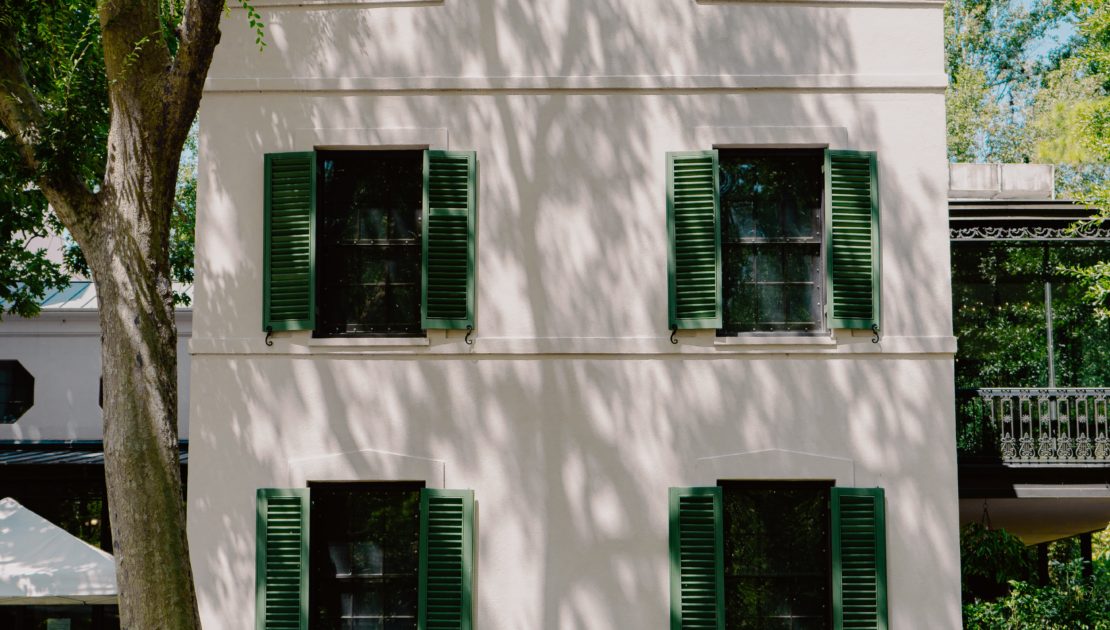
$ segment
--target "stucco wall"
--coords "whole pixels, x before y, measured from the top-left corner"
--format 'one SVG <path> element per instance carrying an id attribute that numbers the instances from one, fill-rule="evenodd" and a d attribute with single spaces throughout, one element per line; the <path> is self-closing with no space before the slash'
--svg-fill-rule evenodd
<path id="1" fill-rule="evenodd" d="M 733 478 L 816 478 L 887 489 L 890 610 L 894 628 L 959 627 L 959 573 L 946 205 L 941 4 L 928 2 L 701 3 L 683 0 L 566 0 L 533 4 L 502 0 L 447 0 L 443 2 L 262 7 L 269 46 L 258 54 L 238 11 L 226 24 L 201 111 L 189 522 L 202 614 L 207 629 L 253 626 L 255 488 L 302 485 L 306 480 L 407 479 L 474 489 L 480 512 L 476 628 L 666 628 L 668 618 L 667 488 Z M 432 333 L 427 341 L 313 340 L 308 333 L 279 333 L 269 348 L 261 331 L 262 157 L 265 152 L 388 145 L 476 150 L 480 161 L 476 342 L 468 347 L 459 334 Z M 678 346 L 668 341 L 664 153 L 713 146 L 827 146 L 878 151 L 882 214 L 883 342 L 866 335 L 720 342 L 710 334 L 682 334 Z"/>

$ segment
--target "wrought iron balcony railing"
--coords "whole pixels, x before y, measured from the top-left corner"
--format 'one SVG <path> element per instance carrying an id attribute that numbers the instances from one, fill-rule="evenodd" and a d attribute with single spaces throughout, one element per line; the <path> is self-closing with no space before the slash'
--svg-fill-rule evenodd
<path id="1" fill-rule="evenodd" d="M 1110 465 L 1110 388 L 985 388 L 966 392 L 959 402 L 961 451 L 970 454 L 991 454 L 999 456 L 1005 463 L 1050 465 L 1073 464 Z"/>

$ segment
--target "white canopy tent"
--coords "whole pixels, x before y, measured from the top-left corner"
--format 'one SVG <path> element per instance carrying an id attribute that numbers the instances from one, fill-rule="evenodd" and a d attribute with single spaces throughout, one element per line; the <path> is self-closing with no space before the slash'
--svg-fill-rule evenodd
<path id="1" fill-rule="evenodd" d="M 111 555 L 82 541 L 10 498 L 0 499 L 0 605 L 49 606 L 67 604 L 92 605 L 117 604 L 117 592 L 114 559 Z"/>

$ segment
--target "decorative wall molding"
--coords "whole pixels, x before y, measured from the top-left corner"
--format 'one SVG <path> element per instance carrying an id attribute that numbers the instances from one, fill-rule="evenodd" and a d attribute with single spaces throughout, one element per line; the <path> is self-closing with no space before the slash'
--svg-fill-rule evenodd
<path id="1" fill-rule="evenodd" d="M 397 149 L 414 148 L 449 149 L 449 134 L 447 128 L 303 128 L 293 130 L 294 144 L 297 150 L 324 149 Z"/>
<path id="2" fill-rule="evenodd" d="M 716 485 L 718 480 L 733 479 L 754 480 L 833 480 L 837 486 L 855 487 L 856 480 L 854 459 L 780 449 L 763 450 L 699 458 L 694 465 L 690 482 L 694 485 Z"/>
<path id="3" fill-rule="evenodd" d="M 369 449 L 355 451 L 341 452 L 309 457 L 290 459 L 288 463 L 288 487 L 303 487 L 310 481 L 424 481 L 427 488 L 445 488 L 445 461 Z"/>
<path id="4" fill-rule="evenodd" d="M 1071 226 L 1051 227 L 1025 226 L 982 226 L 955 228 L 950 229 L 951 241 L 966 241 L 1110 241 L 1110 226 L 1101 226 L 1097 223 L 1087 222 L 1073 232 Z"/>
<path id="5" fill-rule="evenodd" d="M 871 90 L 900 92 L 921 91 L 943 92 L 947 86 L 946 74 L 931 74 L 699 75 L 533 76 L 471 77 L 275 77 L 271 78 L 223 77 L 209 77 L 205 82 L 205 92 L 379 92 L 420 93 L 443 92 L 526 92 L 581 91 L 742 91 L 750 90 L 821 91 Z"/>
<path id="6" fill-rule="evenodd" d="M 699 126 L 694 128 L 694 134 L 698 147 L 731 148 L 756 147 L 763 148 L 829 148 L 838 149 L 859 148 L 850 146 L 848 128 L 839 126 L 747 126 L 725 127 Z"/>
<path id="7" fill-rule="evenodd" d="M 232 338 L 194 338 L 190 340 L 190 353 L 194 356 L 325 356 L 388 355 L 417 358 L 443 358 L 450 357 L 495 359 L 508 356 L 601 356 L 605 357 L 671 355 L 685 359 L 725 357 L 792 358 L 858 358 L 922 356 L 950 359 L 956 350 L 956 338 L 951 336 L 925 337 L 901 337 L 884 335 L 878 344 L 871 343 L 873 333 L 836 337 L 836 343 L 817 345 L 804 344 L 792 345 L 783 343 L 781 338 L 769 340 L 765 345 L 719 344 L 711 337 L 696 338 L 678 334 L 679 344 L 671 344 L 668 333 L 661 337 L 629 338 L 509 338 L 481 337 L 480 330 L 475 332 L 474 345 L 466 345 L 463 340 L 466 331 L 454 331 L 442 338 L 420 346 L 390 346 L 357 344 L 320 346 L 312 342 L 310 333 L 274 333 L 272 348 L 265 345 L 264 336 Z"/>

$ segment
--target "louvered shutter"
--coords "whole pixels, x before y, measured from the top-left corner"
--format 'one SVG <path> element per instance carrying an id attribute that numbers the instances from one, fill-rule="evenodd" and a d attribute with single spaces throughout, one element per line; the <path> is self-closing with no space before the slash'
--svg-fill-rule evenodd
<path id="1" fill-rule="evenodd" d="M 258 489 L 257 494 L 256 572 L 256 630 L 306 630 L 308 621 L 308 591 L 309 489 Z"/>
<path id="2" fill-rule="evenodd" d="M 671 630 L 713 629 L 724 630 L 724 594 L 722 490 L 718 487 L 697 488 L 671 488 L 669 493 L 670 513 L 670 540 Z"/>
<path id="3" fill-rule="evenodd" d="M 887 624 L 884 492 L 882 488 L 833 488 L 831 497 L 832 533 L 834 626 L 838 630 L 887 630 Z"/>
<path id="4" fill-rule="evenodd" d="M 667 214 L 669 237 L 669 324 L 672 329 L 716 329 L 722 327 L 718 151 L 713 150 L 696 152 L 672 152 L 667 154 Z"/>
<path id="5" fill-rule="evenodd" d="M 475 152 L 437 151 L 427 150 L 424 156 L 422 326 L 426 329 L 463 329 L 473 325 L 475 290 L 475 240 L 477 197 L 477 161 Z"/>
<path id="6" fill-rule="evenodd" d="M 311 152 L 266 154 L 264 161 L 264 228 L 263 329 L 276 331 L 309 330 L 314 329 L 315 291 L 314 263 L 315 211 L 315 154 Z"/>
<path id="7" fill-rule="evenodd" d="M 472 626 L 472 574 L 474 535 L 473 526 L 474 495 L 472 490 L 446 490 L 424 488 L 421 493 L 420 536 L 419 601 L 418 630 L 470 630 Z"/>
<path id="8" fill-rule="evenodd" d="M 876 153 L 827 150 L 825 156 L 825 224 L 827 284 L 826 312 L 829 328 L 871 329 L 880 325 L 880 255 L 878 194 Z"/>

